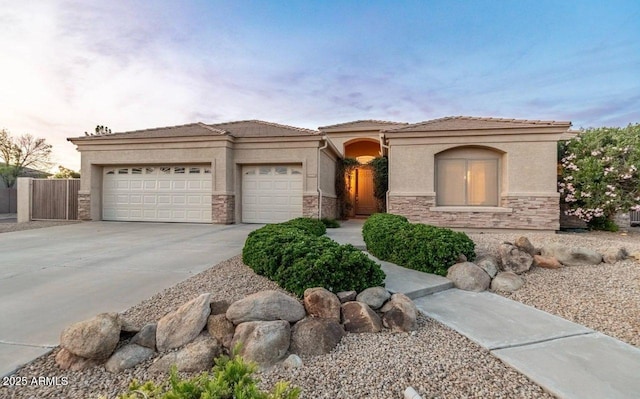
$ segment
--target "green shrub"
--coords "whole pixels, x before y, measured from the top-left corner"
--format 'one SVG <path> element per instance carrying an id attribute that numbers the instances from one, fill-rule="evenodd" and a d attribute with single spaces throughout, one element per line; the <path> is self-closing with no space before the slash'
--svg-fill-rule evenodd
<path id="1" fill-rule="evenodd" d="M 422 224 L 409 224 L 395 233 L 393 250 L 389 260 L 405 267 L 429 273 L 446 275 L 449 267 L 456 263 L 460 254 L 464 254 L 470 262 L 475 259 L 475 244 L 466 234 L 448 229 Z"/>
<path id="2" fill-rule="evenodd" d="M 475 244 L 466 234 L 448 229 L 422 224 L 412 224 L 403 216 L 388 214 L 373 214 L 365 223 L 363 227 L 363 237 L 369 252 L 380 259 L 392 262 L 405 267 L 425 272 L 446 275 L 448 268 L 455 264 L 460 254 L 464 254 L 470 262 L 475 259 Z"/>
<path id="3" fill-rule="evenodd" d="M 286 222 L 278 225 L 268 225 L 251 233 L 247 239 L 243 251 L 243 262 L 256 272 L 276 282 L 283 288 L 301 297 L 307 288 L 321 286 L 333 292 L 349 290 L 360 291 L 369 287 L 383 285 L 385 276 L 380 267 L 363 253 L 351 245 L 341 245 L 325 236 L 315 236 Z"/>
<path id="4" fill-rule="evenodd" d="M 300 217 L 278 224 L 284 226 L 294 227 L 303 230 L 308 233 L 317 236 L 323 236 L 326 232 L 326 228 L 323 222 L 320 220 L 312 218 Z"/>
<path id="5" fill-rule="evenodd" d="M 330 218 L 325 218 L 327 217 L 323 218 L 322 217 L 321 221 L 325 226 L 327 228 L 339 228 L 340 226 L 339 222 L 337 220 Z"/>
<path id="6" fill-rule="evenodd" d="M 396 247 L 394 240 L 396 232 L 410 224 L 406 218 L 402 216 L 384 213 L 377 213 L 368 218 L 363 227 L 362 232 L 365 243 L 369 252 L 380 259 L 389 260 L 394 247 Z"/>
<path id="7" fill-rule="evenodd" d="M 159 385 L 149 382 L 141 384 L 136 380 L 131 381 L 128 392 L 117 397 L 121 399 L 138 399 L 142 398 L 153 399 L 232 399 L 236 398 L 251 399 L 295 399 L 299 397 L 301 390 L 296 387 L 290 387 L 288 382 L 277 382 L 272 392 L 266 392 L 259 389 L 257 385 L 259 380 L 252 376 L 257 369 L 257 364 L 250 362 L 245 362 L 240 356 L 235 356 L 231 359 L 225 355 L 217 359 L 211 373 L 205 372 L 188 379 L 181 379 L 176 370 L 175 366 L 171 369 L 170 376 L 166 383 Z"/>

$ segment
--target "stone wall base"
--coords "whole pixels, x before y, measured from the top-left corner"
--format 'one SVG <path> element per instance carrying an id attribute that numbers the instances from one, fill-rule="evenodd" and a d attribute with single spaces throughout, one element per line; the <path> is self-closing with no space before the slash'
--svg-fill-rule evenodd
<path id="1" fill-rule="evenodd" d="M 338 217 L 337 202 L 337 198 L 330 197 L 326 196 L 323 196 L 322 201 L 322 218 L 328 218 L 335 219 Z"/>
<path id="2" fill-rule="evenodd" d="M 91 194 L 82 194 L 78 193 L 78 219 L 86 221 L 92 220 L 91 215 Z"/>
<path id="3" fill-rule="evenodd" d="M 235 223 L 235 195 L 212 195 L 212 219 L 213 223 L 218 224 L 231 224 Z"/>
<path id="4" fill-rule="evenodd" d="M 318 218 L 318 210 L 319 206 L 318 201 L 318 195 L 303 195 L 303 207 L 302 211 L 303 217 Z"/>
<path id="5" fill-rule="evenodd" d="M 389 195 L 388 212 L 404 216 L 413 222 L 419 222 L 442 227 L 455 228 L 484 229 L 519 229 L 542 230 L 559 230 L 559 197 L 517 196 L 505 196 L 501 198 L 502 208 L 512 208 L 511 212 L 438 211 L 431 210 L 435 205 L 435 196 L 397 196 Z"/>

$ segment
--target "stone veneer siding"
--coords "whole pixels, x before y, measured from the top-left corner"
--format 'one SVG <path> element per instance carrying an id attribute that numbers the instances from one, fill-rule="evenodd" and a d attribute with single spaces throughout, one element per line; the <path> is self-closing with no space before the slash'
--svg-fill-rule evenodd
<path id="1" fill-rule="evenodd" d="M 78 194 L 78 220 L 91 220 L 91 204 L 90 202 L 91 198 L 90 194 Z"/>
<path id="2" fill-rule="evenodd" d="M 303 206 L 302 213 L 303 217 L 318 218 L 318 206 L 319 208 L 318 199 L 318 195 L 303 195 Z"/>
<path id="3" fill-rule="evenodd" d="M 420 222 L 442 227 L 455 228 L 523 229 L 540 230 L 559 230 L 559 197 L 521 196 L 517 197 L 507 196 L 501 198 L 502 208 L 512 208 L 513 212 L 453 212 L 433 211 L 429 209 L 435 206 L 435 196 L 397 196 L 389 195 L 388 212 L 404 216 L 414 222 Z"/>
<path id="4" fill-rule="evenodd" d="M 322 201 L 322 218 L 329 218 L 336 219 L 337 217 L 337 198 L 329 197 L 327 196 L 323 196 Z"/>
<path id="5" fill-rule="evenodd" d="M 218 224 L 233 224 L 235 221 L 235 195 L 212 195 L 212 217 L 213 223 Z"/>

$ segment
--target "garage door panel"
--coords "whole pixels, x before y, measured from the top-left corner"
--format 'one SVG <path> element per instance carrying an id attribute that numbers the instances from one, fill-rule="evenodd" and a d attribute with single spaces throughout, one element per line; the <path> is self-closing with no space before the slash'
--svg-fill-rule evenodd
<path id="1" fill-rule="evenodd" d="M 211 167 L 207 165 L 196 166 L 168 165 L 159 167 L 153 166 L 120 166 L 116 168 L 105 168 L 103 176 L 103 220 L 109 220 L 188 222 L 211 223 L 211 208 L 212 180 Z"/>
<path id="2" fill-rule="evenodd" d="M 301 171 L 301 167 L 286 165 L 259 165 L 261 166 L 244 167 L 242 177 L 242 221 L 248 223 L 272 223 L 285 221 L 302 215 L 302 174 L 297 172 Z"/>

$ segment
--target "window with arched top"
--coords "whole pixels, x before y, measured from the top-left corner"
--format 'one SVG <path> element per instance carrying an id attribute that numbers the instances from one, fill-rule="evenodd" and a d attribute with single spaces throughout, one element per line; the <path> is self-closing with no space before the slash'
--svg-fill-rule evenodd
<path id="1" fill-rule="evenodd" d="M 499 206 L 500 175 L 501 167 L 500 162 L 502 153 L 489 149 L 472 147 L 459 147 L 437 154 L 435 159 L 436 199 L 437 206 Z"/>

